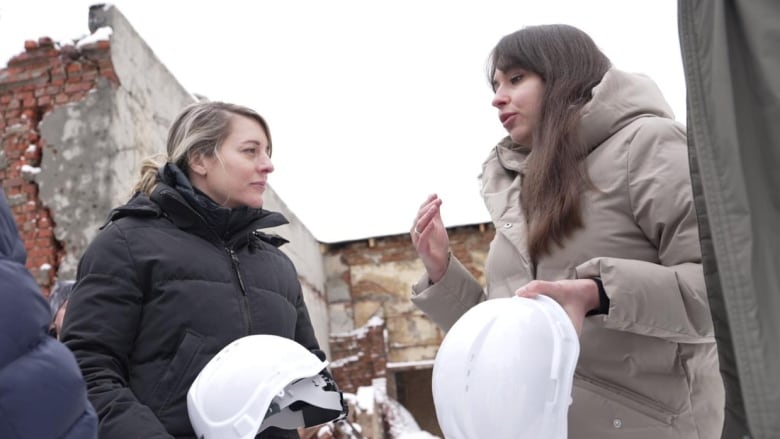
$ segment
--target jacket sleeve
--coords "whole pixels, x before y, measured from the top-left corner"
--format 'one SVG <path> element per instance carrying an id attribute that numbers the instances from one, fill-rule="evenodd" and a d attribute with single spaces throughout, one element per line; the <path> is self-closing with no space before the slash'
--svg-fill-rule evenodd
<path id="1" fill-rule="evenodd" d="M 71 295 L 63 327 L 62 339 L 75 355 L 87 384 L 89 397 L 99 417 L 99 436 L 113 439 L 148 438 L 172 438 L 150 408 L 140 403 L 129 387 L 129 358 L 132 352 L 142 310 L 143 295 L 125 236 L 115 223 L 110 224 L 97 235 L 86 251 L 79 263 L 77 282 Z"/>
<path id="2" fill-rule="evenodd" d="M 412 288 L 412 302 L 443 330 L 448 331 L 460 317 L 477 304 L 486 299 L 481 286 L 466 268 L 459 262 L 455 256 L 451 255 L 449 264 L 444 276 L 437 282 L 431 285 L 428 276 L 424 275 Z"/>
<path id="3" fill-rule="evenodd" d="M 577 278 L 600 277 L 610 301 L 609 314 L 590 318 L 605 327 L 685 343 L 714 343 L 714 334 L 703 275 L 697 218 L 693 201 L 685 134 L 682 128 L 667 120 L 652 118 L 637 131 L 630 145 L 627 163 L 629 200 L 635 221 L 646 237 L 657 248 L 658 262 L 603 257 L 591 259 L 576 268 Z"/>
<path id="4" fill-rule="evenodd" d="M 315 333 L 305 301 L 300 283 L 297 281 L 294 287 L 296 296 L 295 306 L 297 315 L 295 333 L 295 340 L 300 344 L 316 354 L 323 361 L 325 356 L 321 350 L 317 339 Z"/>

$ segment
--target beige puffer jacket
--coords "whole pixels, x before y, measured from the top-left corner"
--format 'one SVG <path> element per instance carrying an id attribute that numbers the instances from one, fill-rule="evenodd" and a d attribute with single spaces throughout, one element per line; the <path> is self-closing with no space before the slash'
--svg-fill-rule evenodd
<path id="1" fill-rule="evenodd" d="M 506 139 L 492 150 L 483 166 L 482 194 L 497 231 L 486 260 L 486 292 L 454 257 L 443 279 L 429 287 L 427 277 L 414 286 L 413 302 L 446 331 L 463 313 L 483 299 L 512 296 L 516 290 L 533 279 L 552 280 L 600 277 L 610 300 L 609 314 L 586 318 L 581 337 L 581 352 L 575 375 L 573 403 L 569 410 L 569 438 L 719 439 L 723 420 L 724 394 L 702 269 L 697 221 L 693 203 L 685 131 L 671 116 L 671 111 L 654 83 L 646 77 L 611 69 L 593 92 L 593 98 L 583 111 L 584 136 L 593 148 L 586 160 L 589 174 L 598 191 L 587 191 L 584 196 L 583 215 L 585 226 L 567 239 L 563 248 L 556 248 L 532 267 L 526 246 L 526 227 L 520 204 L 520 190 L 526 153 Z"/>

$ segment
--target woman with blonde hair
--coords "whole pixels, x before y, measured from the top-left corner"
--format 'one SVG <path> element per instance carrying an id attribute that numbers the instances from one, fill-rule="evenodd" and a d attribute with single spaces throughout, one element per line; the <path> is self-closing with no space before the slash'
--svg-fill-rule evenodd
<path id="1" fill-rule="evenodd" d="M 109 219 L 87 249 L 79 264 L 77 279 L 62 329 L 62 339 L 76 356 L 88 386 L 90 398 L 100 418 L 100 437 L 115 439 L 132 438 L 194 438 L 194 433 L 188 417 L 186 395 L 199 370 L 221 349 L 238 338 L 254 334 L 270 334 L 293 339 L 322 358 L 294 265 L 277 247 L 288 241 L 261 230 L 288 223 L 281 214 L 262 209 L 269 174 L 273 172 L 271 135 L 264 119 L 250 108 L 219 102 L 199 102 L 184 109 L 171 126 L 167 142 L 168 157 L 165 162 L 146 161 L 130 202 L 113 210 Z M 298 438 L 297 432 L 272 428 L 263 432 L 258 438 Z"/>

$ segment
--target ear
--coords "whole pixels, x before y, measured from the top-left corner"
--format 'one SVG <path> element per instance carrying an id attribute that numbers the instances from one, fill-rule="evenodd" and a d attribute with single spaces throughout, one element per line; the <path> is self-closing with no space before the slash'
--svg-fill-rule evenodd
<path id="1" fill-rule="evenodd" d="M 200 176 L 206 176 L 207 172 L 207 168 L 205 159 L 204 154 L 200 153 L 190 156 L 188 164 L 190 171 Z"/>

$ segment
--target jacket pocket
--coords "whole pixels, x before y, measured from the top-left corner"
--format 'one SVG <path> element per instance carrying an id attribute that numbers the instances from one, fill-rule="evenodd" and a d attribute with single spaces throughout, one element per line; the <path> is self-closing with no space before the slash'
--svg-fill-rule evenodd
<path id="1" fill-rule="evenodd" d="M 672 425 L 675 419 L 679 414 L 661 404 L 661 403 L 631 390 L 616 385 L 600 379 L 584 376 L 580 374 L 575 374 L 574 386 L 603 399 L 610 401 L 619 406 L 630 410 L 668 426 Z M 581 402 L 575 400 L 575 403 Z"/>
<path id="2" fill-rule="evenodd" d="M 203 337 L 189 329 L 185 331 L 174 356 L 170 361 L 152 391 L 148 405 L 158 416 L 166 410 L 173 399 L 178 397 L 183 391 L 186 395 L 187 389 L 182 389 L 185 379 L 191 375 L 190 371 L 193 361 L 197 357 L 203 346 Z"/>

